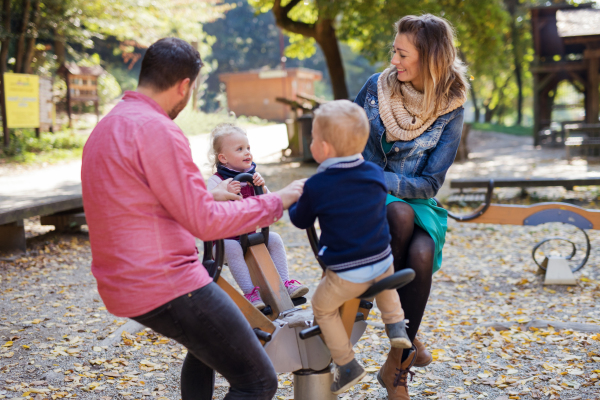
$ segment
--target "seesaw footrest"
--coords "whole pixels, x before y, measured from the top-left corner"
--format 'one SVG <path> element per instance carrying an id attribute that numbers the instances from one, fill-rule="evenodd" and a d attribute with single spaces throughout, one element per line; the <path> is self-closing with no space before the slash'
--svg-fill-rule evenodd
<path id="1" fill-rule="evenodd" d="M 315 325 L 311 327 L 303 330 L 299 333 L 299 335 L 300 339 L 305 340 L 315 336 L 317 336 L 321 334 L 321 329 L 319 325 Z M 356 314 L 355 322 L 362 321 L 365 319 L 364 315 L 361 311 Z"/>

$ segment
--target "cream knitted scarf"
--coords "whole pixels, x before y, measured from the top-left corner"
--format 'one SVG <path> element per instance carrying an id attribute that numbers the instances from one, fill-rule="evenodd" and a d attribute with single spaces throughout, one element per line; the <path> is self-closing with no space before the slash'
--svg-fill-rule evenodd
<path id="1" fill-rule="evenodd" d="M 434 114 L 428 117 L 423 114 L 423 104 L 424 94 L 416 90 L 410 82 L 401 84 L 401 95 L 396 95 L 392 94 L 391 88 L 388 83 L 388 75 L 396 73 L 396 69 L 392 67 L 385 70 L 379 77 L 377 86 L 379 105 L 379 113 L 386 129 L 386 142 L 400 141 L 409 141 L 414 139 L 419 136 L 436 121 L 438 117 L 454 110 L 458 108 L 464 104 L 466 100 L 466 94 L 459 98 L 447 99 L 446 106 L 439 110 Z"/>

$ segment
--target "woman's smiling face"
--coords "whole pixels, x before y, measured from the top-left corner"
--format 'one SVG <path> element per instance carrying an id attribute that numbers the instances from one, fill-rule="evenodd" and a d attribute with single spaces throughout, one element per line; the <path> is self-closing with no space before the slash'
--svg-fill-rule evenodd
<path id="1" fill-rule="evenodd" d="M 398 72 L 397 76 L 399 81 L 404 82 L 411 82 L 415 89 L 422 92 L 424 88 L 423 78 L 421 72 L 421 66 L 418 52 L 412 41 L 410 36 L 406 34 L 397 34 L 394 41 L 393 56 L 390 63 L 395 66 Z"/>

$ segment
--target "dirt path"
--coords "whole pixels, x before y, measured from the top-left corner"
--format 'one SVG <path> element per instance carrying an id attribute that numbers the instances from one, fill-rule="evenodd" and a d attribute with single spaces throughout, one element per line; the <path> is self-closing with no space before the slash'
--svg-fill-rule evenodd
<path id="1" fill-rule="evenodd" d="M 451 221 L 442 270 L 435 275 L 430 300 L 421 331 L 422 338 L 434 355 L 435 363 L 418 370 L 409 388 L 413 399 L 600 399 L 600 277 L 600 248 L 595 248 L 589 264 L 577 276 L 579 283 L 576 287 L 543 287 L 530 256 L 531 247 L 544 236 L 563 235 L 581 241 L 576 232 L 560 226 L 524 227 L 485 225 L 460 225 Z M 48 233 L 29 240 L 29 254 L 14 261 L 0 261 L 0 399 L 52 399 L 65 398 L 98 399 L 179 399 L 179 373 L 186 349 L 173 342 L 147 331 L 131 335 L 125 334 L 115 346 L 101 347 L 102 341 L 126 321 L 108 314 L 99 297 L 89 268 L 91 259 L 87 234 L 63 235 Z M 390 347 L 376 312 L 369 328 L 356 347 L 359 360 L 371 371 L 362 383 L 339 399 L 385 399 L 385 393 L 376 382 L 375 375 Z M 282 235 L 287 246 L 291 276 L 308 284 L 313 293 L 320 276 L 319 268 L 310 250 L 304 233 L 291 226 L 287 215 L 271 228 Z M 277 189 L 291 180 L 311 175 L 316 166 L 289 164 L 266 164 L 260 168 L 271 189 Z M 293 399 L 293 378 L 288 374 L 280 374 L 277 399 Z M 218 376 L 215 398 L 222 399 L 228 385 Z M 546 322 L 571 324 L 575 329 L 553 329 Z M 600 244 L 600 232 L 591 231 L 591 243 Z M 595 332 L 582 332 L 582 323 Z M 223 276 L 231 281 L 227 270 Z"/>

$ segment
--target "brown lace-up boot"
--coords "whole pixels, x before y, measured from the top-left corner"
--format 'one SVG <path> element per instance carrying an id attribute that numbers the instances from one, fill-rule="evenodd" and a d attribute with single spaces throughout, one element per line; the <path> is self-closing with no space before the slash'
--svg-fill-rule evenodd
<path id="1" fill-rule="evenodd" d="M 424 367 L 428 365 L 433 361 L 433 357 L 431 353 L 427 349 L 424 344 L 415 337 L 413 343 L 417 350 L 417 355 L 415 360 L 414 367 Z"/>
<path id="2" fill-rule="evenodd" d="M 379 383 L 387 390 L 388 396 L 388 400 L 411 400 L 408 391 L 408 375 L 412 376 L 415 374 L 409 369 L 414 366 L 418 351 L 414 345 L 405 362 L 401 362 L 403 349 L 392 348 L 385 363 L 381 368 L 377 376 Z"/>

